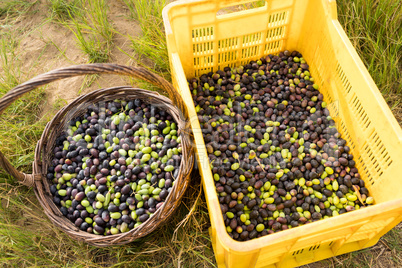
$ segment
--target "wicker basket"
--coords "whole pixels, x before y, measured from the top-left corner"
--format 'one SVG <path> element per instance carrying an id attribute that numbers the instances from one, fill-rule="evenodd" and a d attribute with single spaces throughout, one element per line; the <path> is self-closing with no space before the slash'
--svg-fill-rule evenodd
<path id="1" fill-rule="evenodd" d="M 142 79 L 168 92 L 170 99 L 155 92 L 133 88 L 128 86 L 100 89 L 79 97 L 59 111 L 47 125 L 36 147 L 32 174 L 27 174 L 20 172 L 14 168 L 0 151 L 0 166 L 24 185 L 32 187 L 45 213 L 54 224 L 65 232 L 72 238 L 99 247 L 125 244 L 133 241 L 148 234 L 164 223 L 179 205 L 182 197 L 189 184 L 190 175 L 194 162 L 193 150 L 188 125 L 186 109 L 180 96 L 169 82 L 143 68 L 123 66 L 112 64 L 89 64 L 87 65 L 80 65 L 54 70 L 36 77 L 12 89 L 0 99 L 0 114 L 14 101 L 26 93 L 38 87 L 60 79 L 83 75 L 98 74 L 117 74 Z M 182 160 L 179 169 L 179 174 L 170 193 L 162 206 L 144 223 L 128 232 L 114 235 L 105 236 L 92 234 L 82 231 L 64 216 L 53 202 L 52 196 L 46 174 L 52 156 L 56 138 L 71 118 L 82 115 L 86 107 L 91 104 L 118 99 L 137 99 L 155 105 L 169 113 L 176 121 L 182 142 Z"/>

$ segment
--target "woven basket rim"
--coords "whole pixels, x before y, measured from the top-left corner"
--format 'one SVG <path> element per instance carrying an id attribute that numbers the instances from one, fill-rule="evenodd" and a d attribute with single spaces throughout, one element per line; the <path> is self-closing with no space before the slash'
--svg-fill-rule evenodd
<path id="1" fill-rule="evenodd" d="M 94 95 L 98 95 L 102 96 L 112 94 L 113 99 L 117 99 L 114 94 L 116 90 L 121 91 L 132 91 L 136 94 L 140 93 L 145 96 L 144 102 L 150 103 L 156 99 L 161 99 L 167 103 L 172 102 L 168 98 L 158 93 L 128 86 L 122 86 L 120 87 L 115 87 L 95 90 L 80 97 L 65 106 L 57 112 L 53 118 L 46 126 L 41 138 L 38 142 L 35 152 L 35 157 L 33 175 L 40 175 L 41 179 L 36 181 L 34 191 L 46 214 L 55 225 L 67 233 L 73 238 L 80 241 L 84 241 L 95 246 L 103 246 L 129 243 L 148 234 L 161 225 L 163 222 L 152 223 L 152 219 L 156 217 L 157 213 L 162 214 L 162 212 L 167 213 L 165 219 L 173 213 L 174 210 L 164 211 L 168 198 L 173 194 L 180 185 L 178 183 L 174 183 L 165 203 L 144 223 L 128 232 L 107 236 L 91 234 L 81 230 L 77 227 L 64 216 L 61 213 L 50 198 L 52 198 L 50 191 L 48 179 L 46 177 L 46 161 L 43 156 L 47 153 L 44 147 L 48 146 L 48 135 L 51 134 L 53 125 L 63 123 L 56 120 L 60 115 L 67 114 L 70 110 L 76 108 L 77 104 L 87 106 L 95 103 L 91 101 L 89 102 L 85 101 Z M 177 123 L 179 131 L 184 129 L 185 122 L 180 122 L 179 113 L 178 109 L 172 105 L 167 112 L 173 116 L 174 112 L 177 113 L 173 120 Z M 185 161 L 181 161 L 179 169 L 179 176 L 174 181 L 180 179 L 178 182 L 185 184 L 186 189 L 188 185 L 189 177 L 185 178 L 183 174 L 186 163 Z M 182 158 L 185 159 L 189 157 L 188 150 L 183 149 Z M 174 204 L 179 204 L 181 200 L 182 194 L 179 199 L 173 200 Z M 182 143 L 186 134 L 182 131 Z M 66 116 L 65 121 L 68 122 L 70 118 Z M 50 144 L 49 148 L 53 148 L 55 144 Z M 96 103 L 102 102 L 98 100 Z"/>
<path id="2" fill-rule="evenodd" d="M 57 80 L 78 76 L 97 74 L 113 74 L 132 77 L 146 81 L 167 92 L 170 98 L 168 98 L 156 92 L 128 86 L 120 86 L 96 90 L 78 97 L 58 111 L 46 126 L 36 147 L 32 174 L 26 174 L 17 170 L 0 151 L 0 166 L 21 183 L 30 187 L 34 187 L 34 191 L 39 202 L 48 218 L 59 228 L 72 238 L 95 246 L 102 247 L 125 244 L 133 241 L 148 234 L 165 222 L 173 213 L 179 205 L 182 197 L 189 184 L 191 171 L 194 164 L 193 144 L 186 106 L 181 96 L 171 84 L 161 77 L 142 67 L 134 67 L 115 64 L 83 64 L 57 69 L 37 76 L 28 81 L 17 86 L 5 94 L 0 100 L 0 114 L 13 102 L 29 91 Z M 55 142 L 56 136 L 63 125 L 67 113 L 77 114 L 83 108 L 82 104 L 119 99 L 133 98 L 133 95 L 137 98 L 152 100 L 152 104 L 162 105 L 168 113 L 174 118 L 178 128 L 178 134 L 181 138 L 182 152 L 182 157 L 177 178 L 173 178 L 175 182 L 163 205 L 145 222 L 126 233 L 105 236 L 92 234 L 80 230 L 68 218 L 63 216 L 53 201 L 48 180 L 46 176 L 47 166 L 50 162 L 49 158 L 53 155 L 53 146 Z"/>

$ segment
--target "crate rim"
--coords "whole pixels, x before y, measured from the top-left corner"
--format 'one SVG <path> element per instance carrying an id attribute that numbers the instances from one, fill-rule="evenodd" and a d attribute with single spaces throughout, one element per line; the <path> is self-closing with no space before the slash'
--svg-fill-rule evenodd
<path id="1" fill-rule="evenodd" d="M 225 246 L 230 245 L 230 249 L 239 253 L 250 253 L 250 251 L 260 250 L 261 248 L 260 244 L 266 244 L 270 243 L 273 244 L 279 240 L 296 240 L 304 236 L 310 235 L 322 230 L 326 230 L 327 226 L 320 225 L 321 220 L 300 226 L 264 236 L 262 237 L 246 241 L 236 241 L 229 236 L 225 228 L 223 228 L 224 224 L 222 215 L 220 214 L 217 218 L 219 224 L 216 228 L 220 240 Z M 325 219 L 326 223 L 332 225 L 337 225 L 340 223 L 346 224 L 357 220 L 358 219 L 366 219 L 375 215 L 378 209 L 386 213 L 391 210 L 400 207 L 402 203 L 402 198 L 400 199 L 392 200 L 387 202 L 373 205 L 372 206 L 349 212 L 333 217 Z M 351 214 L 355 217 L 350 217 Z"/>
<path id="2" fill-rule="evenodd" d="M 223 218 L 219 208 L 213 208 L 209 210 L 211 224 L 211 228 L 215 228 L 216 232 L 216 239 L 220 241 L 226 250 L 233 251 L 237 253 L 251 253 L 262 249 L 260 244 L 274 244 L 283 240 L 296 241 L 304 236 L 310 235 L 316 233 L 321 230 L 328 229 L 320 226 L 321 221 L 311 223 L 301 226 L 265 236 L 247 241 L 236 241 L 229 236 L 224 226 Z M 379 209 L 383 214 L 401 207 L 402 202 L 402 198 L 400 198 L 377 204 L 364 208 L 326 219 L 325 220 L 328 225 L 337 225 L 346 224 L 353 221 L 366 219 L 375 215 Z M 364 77 L 373 87 L 368 88 L 378 97 L 379 107 L 386 115 L 393 115 L 364 64 L 353 47 L 345 46 L 349 52 L 354 61 L 360 68 Z M 333 24 L 344 44 L 351 43 L 340 24 L 338 20 L 336 4 L 336 0 L 321 0 L 323 4 L 328 21 Z M 220 0 L 178 0 L 165 6 L 162 12 L 165 28 L 166 36 L 173 35 L 173 32 L 169 18 L 170 9 L 182 5 L 190 5 L 196 3 L 218 2 Z M 399 126 L 394 116 L 389 118 L 390 125 L 398 136 L 399 141 L 402 141 L 402 130 Z M 229 1 L 222 1 L 222 7 L 246 3 L 255 2 L 252 0 L 243 0 Z M 174 59 L 180 60 L 179 56 L 176 50 L 176 44 L 171 44 L 171 50 L 169 52 Z M 211 204 L 218 204 L 216 195 L 208 198 Z M 188 95 L 189 89 L 186 83 L 185 88 L 187 92 L 182 92 L 183 95 Z M 196 112 L 194 106 L 189 107 L 190 113 Z M 210 186 L 212 182 L 207 181 L 205 185 Z M 179 65 L 179 70 L 183 70 L 183 66 Z M 211 173 L 210 169 L 203 172 Z M 205 174 L 202 178 L 203 181 L 205 176 L 210 176 Z M 268 4 L 270 0 L 264 0 Z M 199 125 L 198 119 L 196 123 L 194 124 Z M 204 140 L 202 145 L 206 146 Z M 291 246 L 287 249 L 292 250 Z"/>

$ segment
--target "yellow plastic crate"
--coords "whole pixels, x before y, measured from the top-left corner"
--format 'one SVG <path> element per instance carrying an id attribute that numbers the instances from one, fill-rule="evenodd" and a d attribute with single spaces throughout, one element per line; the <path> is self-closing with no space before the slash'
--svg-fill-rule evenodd
<path id="1" fill-rule="evenodd" d="M 173 82 L 186 101 L 195 138 L 199 169 L 202 175 L 204 189 L 209 211 L 211 223 L 210 233 L 217 263 L 221 267 L 291 267 L 301 265 L 372 246 L 387 232 L 402 220 L 402 178 L 401 174 L 402 162 L 402 131 L 372 79 L 339 23 L 337 19 L 336 1 L 332 0 L 267 0 L 262 7 L 219 15 L 222 8 L 246 3 L 251 1 L 219 1 L 191 0 L 174 2 L 165 7 L 163 13 Z M 351 148 L 359 171 L 375 201 L 373 206 L 245 242 L 232 240 L 226 232 L 203 139 L 192 98 L 186 79 L 229 66 L 235 67 L 268 54 L 274 54 L 286 49 L 297 50 L 303 54 L 318 85 L 341 134 Z"/>

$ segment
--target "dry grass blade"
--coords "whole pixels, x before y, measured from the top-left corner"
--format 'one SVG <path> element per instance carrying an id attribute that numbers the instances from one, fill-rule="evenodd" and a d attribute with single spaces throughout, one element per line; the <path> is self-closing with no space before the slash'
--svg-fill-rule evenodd
<path id="1" fill-rule="evenodd" d="M 191 217 L 193 216 L 196 210 L 198 203 L 201 198 L 202 192 L 202 184 L 200 184 L 198 195 L 194 201 L 193 206 L 192 204 L 191 208 L 185 217 L 177 226 L 174 232 L 173 233 L 172 241 L 177 241 L 177 235 L 178 229 L 183 227 L 189 222 L 190 218 Z"/>
<path id="2" fill-rule="evenodd" d="M 258 157 L 255 157 L 261 169 L 264 170 L 264 168 L 260 161 Z"/>

